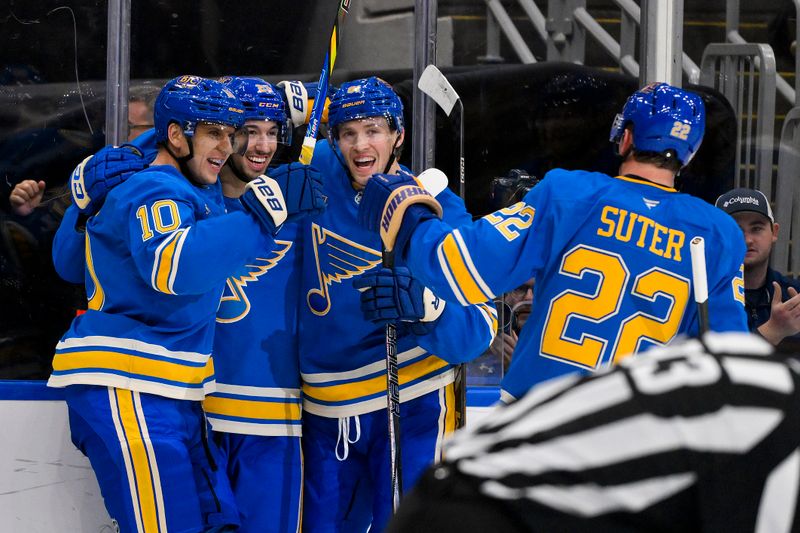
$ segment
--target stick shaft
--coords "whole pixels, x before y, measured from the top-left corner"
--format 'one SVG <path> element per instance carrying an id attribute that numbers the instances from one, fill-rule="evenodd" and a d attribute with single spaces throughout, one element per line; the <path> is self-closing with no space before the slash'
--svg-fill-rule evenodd
<path id="1" fill-rule="evenodd" d="M 334 22 L 328 48 L 317 85 L 317 91 L 303 143 L 299 160 L 303 164 L 307 165 L 311 163 L 318 131 L 325 105 L 326 100 L 328 96 L 330 75 L 334 67 L 339 43 L 339 26 L 340 20 L 349 8 L 350 0 L 341 0 Z"/>
<path id="2" fill-rule="evenodd" d="M 690 249 L 692 269 L 692 279 L 694 298 L 698 308 L 698 316 L 699 332 L 701 335 L 710 330 L 709 322 L 708 301 L 708 288 L 704 239 L 698 236 L 693 238 L 690 242 Z"/>
<path id="3" fill-rule="evenodd" d="M 397 513 L 402 493 L 402 469 L 400 435 L 400 410 L 399 387 L 397 355 L 397 336 L 395 323 L 387 323 L 385 330 L 386 359 L 387 371 L 387 397 L 388 431 L 390 450 L 391 482 L 393 511 Z M 383 251 L 383 266 L 387 268 L 394 268 L 394 252 Z"/>

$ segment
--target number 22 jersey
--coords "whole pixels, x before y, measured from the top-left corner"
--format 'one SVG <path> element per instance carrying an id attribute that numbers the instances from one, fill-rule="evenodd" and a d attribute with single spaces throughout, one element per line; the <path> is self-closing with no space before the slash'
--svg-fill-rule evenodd
<path id="1" fill-rule="evenodd" d="M 483 217 L 474 224 L 452 229 L 439 220 L 427 220 L 416 230 L 404 256 L 412 272 L 442 298 L 466 304 L 492 299 L 534 277 L 535 281 L 532 313 L 521 333 L 502 387 L 504 399 L 518 398 L 536 383 L 571 371 L 589 372 L 655 345 L 665 345 L 677 335 L 698 333 L 697 310 L 693 300 L 689 243 L 696 235 L 705 238 L 711 330 L 719 331 L 747 331 L 744 308 L 742 266 L 745 249 L 741 231 L 729 215 L 699 199 L 636 176 L 611 177 L 600 173 L 555 169 L 518 203 Z"/>

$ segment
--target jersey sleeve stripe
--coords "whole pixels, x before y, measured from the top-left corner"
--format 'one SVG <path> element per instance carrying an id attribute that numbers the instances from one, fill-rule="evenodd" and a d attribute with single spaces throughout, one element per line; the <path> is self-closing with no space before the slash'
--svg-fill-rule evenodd
<path id="1" fill-rule="evenodd" d="M 151 284 L 154 289 L 160 292 L 168 294 L 174 294 L 169 287 L 169 281 L 173 264 L 173 260 L 176 250 L 177 241 L 184 230 L 177 230 L 164 240 L 157 248 L 153 264 L 153 269 L 151 277 Z"/>
<path id="2" fill-rule="evenodd" d="M 444 259 L 443 271 L 450 271 L 459 290 L 457 290 L 451 285 L 454 293 L 463 295 L 467 303 L 483 303 L 492 298 L 491 293 L 483 290 L 481 286 L 483 281 L 478 277 L 476 280 L 474 268 L 470 269 L 471 261 L 468 256 L 462 255 L 462 251 L 466 250 L 460 247 L 457 241 L 457 229 L 443 240 L 440 246 Z"/>
<path id="3" fill-rule="evenodd" d="M 87 269 L 94 286 L 94 289 L 91 295 L 87 295 L 88 297 L 87 308 L 91 310 L 101 310 L 105 302 L 105 293 L 100 283 L 95 271 L 89 234 L 87 233 L 85 237 L 85 257 Z"/>
<path id="4" fill-rule="evenodd" d="M 466 299 L 460 287 L 454 278 L 451 270 L 448 264 L 443 251 L 444 245 L 450 237 L 448 236 L 437 248 L 437 258 L 439 262 L 440 268 L 451 290 L 460 304 L 464 306 L 470 305 Z"/>
<path id="5" fill-rule="evenodd" d="M 496 296 L 482 278 L 478 270 L 474 264 L 468 249 L 459 230 L 455 229 L 453 234 L 461 251 L 467 266 L 475 281 L 479 285 L 481 289 L 487 296 L 486 300 L 490 300 Z"/>
<path id="6" fill-rule="evenodd" d="M 171 294 L 175 294 L 174 287 L 175 279 L 179 270 L 182 249 L 188 235 L 192 228 L 190 227 L 183 230 L 179 230 L 180 234 L 177 238 L 177 243 L 172 266 L 169 278 L 169 283 L 168 287 Z"/>
<path id="7" fill-rule="evenodd" d="M 483 304 L 479 304 L 478 307 L 481 312 L 481 314 L 486 321 L 490 329 L 491 340 L 488 342 L 492 342 L 496 336 L 498 330 L 498 326 L 497 309 L 492 305 Z"/>

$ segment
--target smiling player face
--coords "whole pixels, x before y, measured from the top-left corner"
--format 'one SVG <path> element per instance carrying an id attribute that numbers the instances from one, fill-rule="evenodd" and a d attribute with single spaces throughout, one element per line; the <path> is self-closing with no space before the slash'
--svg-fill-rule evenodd
<path id="1" fill-rule="evenodd" d="M 215 183 L 222 167 L 233 151 L 233 144 L 234 127 L 202 122 L 197 125 L 192 141 L 193 155 L 187 164 L 194 180 L 198 183 L 208 185 Z"/>
<path id="2" fill-rule="evenodd" d="M 363 188 L 373 174 L 386 172 L 386 166 L 394 150 L 402 144 L 404 134 L 391 130 L 385 118 L 381 117 L 370 117 L 364 119 L 348 121 L 340 126 L 338 134 L 338 144 L 353 179 L 358 187 Z M 388 173 L 399 171 L 399 164 L 395 161 Z"/>
<path id="3" fill-rule="evenodd" d="M 244 155 L 235 154 L 231 155 L 231 162 L 241 174 L 251 180 L 265 173 L 277 149 L 279 134 L 279 127 L 276 122 L 269 120 L 248 120 L 243 129 L 248 138 L 247 150 Z"/>

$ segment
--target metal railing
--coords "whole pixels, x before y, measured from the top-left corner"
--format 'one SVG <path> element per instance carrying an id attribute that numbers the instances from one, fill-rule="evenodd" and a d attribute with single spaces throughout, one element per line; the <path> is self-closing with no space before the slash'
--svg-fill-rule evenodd
<path id="1" fill-rule="evenodd" d="M 701 64 L 700 84 L 717 89 L 724 95 L 732 106 L 737 119 L 736 173 L 734 186 L 760 189 L 768 198 L 772 198 L 773 146 L 775 111 L 775 60 L 771 47 L 764 44 L 711 44 L 706 47 Z"/>
<path id="2" fill-rule="evenodd" d="M 730 42 L 736 44 L 744 44 L 748 42 L 743 38 L 739 32 L 740 24 L 740 0 L 726 0 L 726 39 Z M 776 70 L 775 77 L 775 83 L 777 91 L 791 106 L 797 105 L 796 98 L 797 91 L 800 90 L 800 62 L 795 61 L 795 80 L 794 89 Z M 800 0 L 792 0 L 795 8 L 795 14 L 800 15 L 800 4 Z M 796 35 L 800 37 L 800 16 L 796 17 Z"/>
<path id="3" fill-rule="evenodd" d="M 773 248 L 772 263 L 777 269 L 797 276 L 800 272 L 800 186 L 797 179 L 800 174 L 800 107 L 794 107 L 784 118 L 783 126 L 779 145 L 777 182 L 774 203 L 774 214 L 777 222 L 781 227 L 777 242 Z"/>
<path id="4" fill-rule="evenodd" d="M 547 18 L 532 0 L 516 0 L 532 24 L 538 39 L 547 46 L 547 61 L 564 61 L 584 64 L 587 37 L 591 37 L 618 65 L 622 72 L 639 77 L 639 64 L 635 58 L 637 34 L 641 19 L 641 10 L 634 0 L 613 0 L 620 9 L 620 39 L 618 43 L 586 9 L 586 0 L 548 0 Z M 500 34 L 507 38 L 519 60 L 523 63 L 536 63 L 535 57 L 500 0 L 485 0 L 487 7 L 487 58 L 498 58 Z M 687 54 L 682 53 L 682 69 L 688 82 L 698 83 L 700 69 Z"/>

